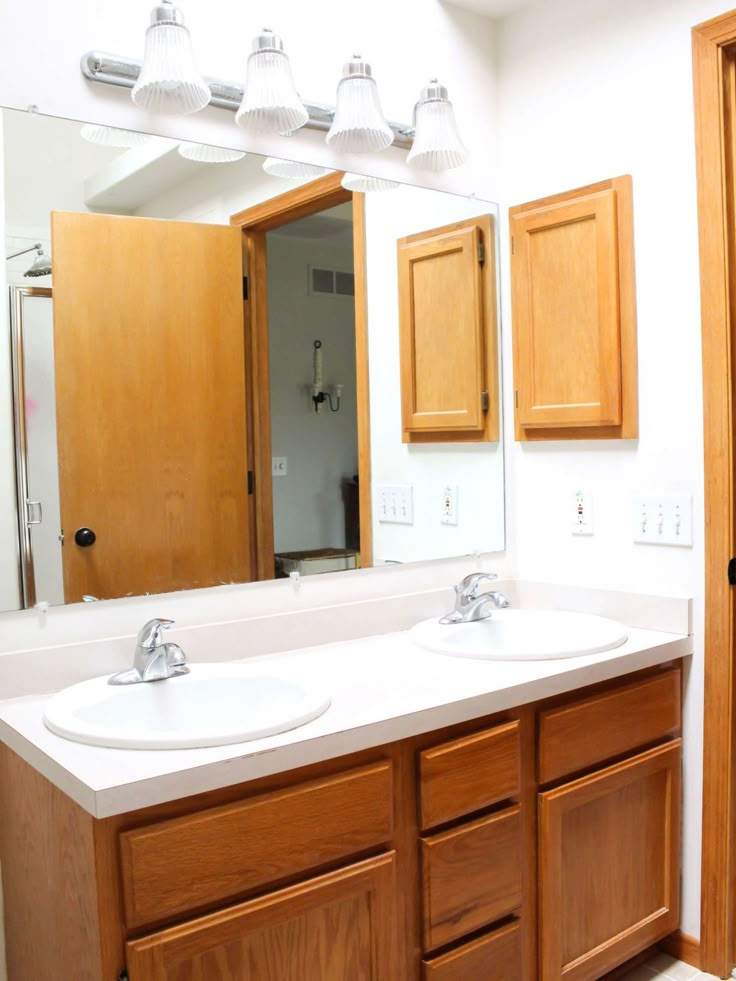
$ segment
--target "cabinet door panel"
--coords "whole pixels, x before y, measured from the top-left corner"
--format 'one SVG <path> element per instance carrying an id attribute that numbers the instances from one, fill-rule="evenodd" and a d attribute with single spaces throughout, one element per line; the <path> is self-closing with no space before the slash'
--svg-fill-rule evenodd
<path id="1" fill-rule="evenodd" d="M 314 981 L 385 981 L 396 976 L 393 903 L 395 853 L 391 852 L 208 916 L 127 943 L 129 981 Z"/>
<path id="2" fill-rule="evenodd" d="M 540 938 L 541 981 L 592 981 L 677 928 L 679 921 L 679 893 L 680 744 L 677 740 L 539 796 Z"/>

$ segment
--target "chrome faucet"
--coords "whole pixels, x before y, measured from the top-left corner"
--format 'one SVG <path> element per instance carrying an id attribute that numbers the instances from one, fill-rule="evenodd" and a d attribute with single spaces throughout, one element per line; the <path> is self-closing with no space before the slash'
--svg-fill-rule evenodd
<path id="1" fill-rule="evenodd" d="M 508 600 L 502 592 L 492 591 L 479 593 L 480 583 L 487 580 L 492 581 L 497 579 L 497 575 L 492 573 L 474 573 L 467 576 L 458 584 L 454 587 L 456 595 L 455 608 L 453 612 L 441 618 L 439 622 L 443 624 L 451 624 L 480 621 L 491 616 L 491 612 L 487 607 L 491 602 L 498 608 L 506 608 L 510 605 Z"/>
<path id="2" fill-rule="evenodd" d="M 175 624 L 173 620 L 156 618 L 147 622 L 137 634 L 133 668 L 115 674 L 109 678 L 108 685 L 126 685 L 161 680 L 189 673 L 186 656 L 180 647 L 173 643 L 163 643 L 161 634 Z"/>

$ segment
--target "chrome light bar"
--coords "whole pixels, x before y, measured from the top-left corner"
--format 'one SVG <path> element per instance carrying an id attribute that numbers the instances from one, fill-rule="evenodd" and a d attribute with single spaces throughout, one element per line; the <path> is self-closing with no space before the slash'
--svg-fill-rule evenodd
<path id="1" fill-rule="evenodd" d="M 142 65 L 140 60 L 113 55 L 97 51 L 90 51 L 83 55 L 81 62 L 81 71 L 86 78 L 93 81 L 125 88 L 132 89 L 139 75 Z M 212 94 L 209 105 L 236 112 L 240 106 L 243 96 L 243 89 L 240 85 L 205 76 L 205 80 Z M 320 103 L 315 103 L 303 100 L 304 105 L 309 113 L 309 119 L 305 125 L 307 128 L 325 132 L 330 129 L 334 117 L 335 107 Z M 388 121 L 388 125 L 394 134 L 394 140 L 392 145 L 404 149 L 410 149 L 413 144 L 414 129 L 412 125 Z"/>

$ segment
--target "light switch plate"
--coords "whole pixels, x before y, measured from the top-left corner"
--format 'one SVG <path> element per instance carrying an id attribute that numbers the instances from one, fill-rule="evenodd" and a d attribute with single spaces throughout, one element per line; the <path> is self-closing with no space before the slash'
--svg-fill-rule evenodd
<path id="1" fill-rule="evenodd" d="M 287 463 L 287 457 L 272 457 L 272 477 L 282 476 L 286 476 L 288 472 Z"/>
<path id="2" fill-rule="evenodd" d="M 692 495 L 643 495 L 633 497 L 631 517 L 633 542 L 688 547 L 693 546 Z"/>
<path id="3" fill-rule="evenodd" d="M 377 484 L 375 490 L 375 499 L 379 523 L 413 524 L 413 485 L 409 484 L 392 485 L 386 484 Z"/>

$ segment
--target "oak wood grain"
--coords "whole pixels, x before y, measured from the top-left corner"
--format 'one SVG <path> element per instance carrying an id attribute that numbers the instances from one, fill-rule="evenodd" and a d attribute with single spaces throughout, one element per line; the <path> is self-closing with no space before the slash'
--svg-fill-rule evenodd
<path id="1" fill-rule="evenodd" d="M 427 951 L 449 943 L 519 908 L 522 896 L 520 807 L 518 805 L 495 814 L 465 823 L 451 830 L 421 839 L 424 903 L 424 942 Z"/>
<path id="2" fill-rule="evenodd" d="M 604 692 L 540 712 L 538 765 L 539 781 L 544 784 L 677 733 L 681 723 L 681 675 L 679 669 L 672 669 L 649 678 L 616 687 Z"/>
<path id="3" fill-rule="evenodd" d="M 423 981 L 492 981 L 518 981 L 522 977 L 521 930 L 517 920 L 471 941 L 447 953 L 423 962 Z"/>
<path id="4" fill-rule="evenodd" d="M 397 976 L 393 927 L 395 855 L 393 851 L 280 891 L 127 943 L 129 981 L 306 981 L 386 981 Z"/>
<path id="5" fill-rule="evenodd" d="M 539 907 L 540 981 L 582 981 L 597 978 L 671 932 L 679 923 L 680 743 L 679 739 L 539 795 Z"/>
<path id="6" fill-rule="evenodd" d="M 492 729 L 445 743 L 419 754 L 421 826 L 424 830 L 448 822 L 517 795 L 520 787 L 519 723 L 515 721 Z"/>
<path id="7" fill-rule="evenodd" d="M 137 927 L 220 900 L 339 859 L 391 840 L 394 828 L 390 763 L 383 762 L 223 807 L 122 833 L 120 841 L 127 926 Z"/>

